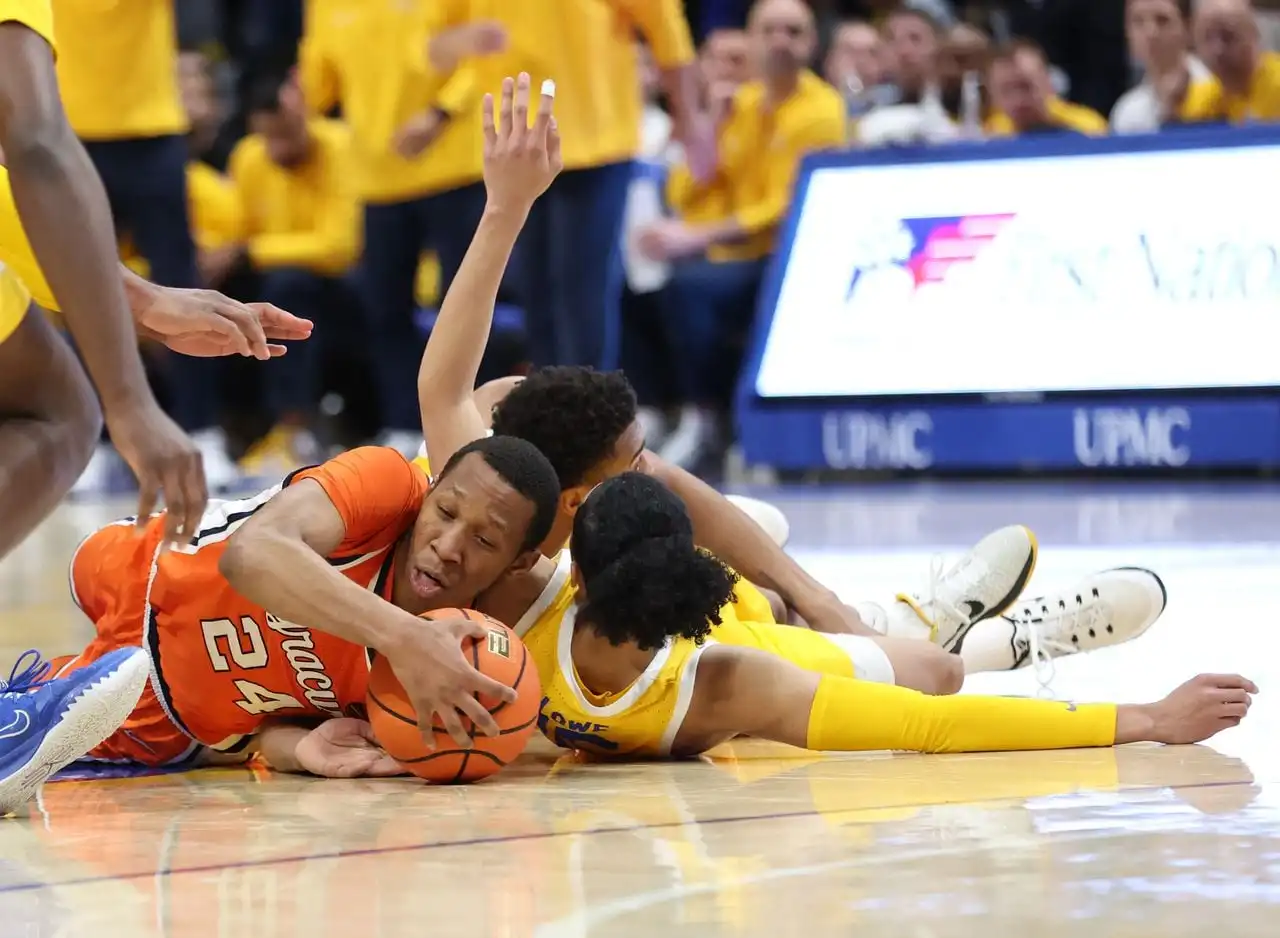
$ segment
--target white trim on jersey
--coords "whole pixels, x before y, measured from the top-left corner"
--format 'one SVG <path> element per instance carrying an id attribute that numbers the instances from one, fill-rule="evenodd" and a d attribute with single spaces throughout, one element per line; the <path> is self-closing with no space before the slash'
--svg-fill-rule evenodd
<path id="1" fill-rule="evenodd" d="M 660 754 L 666 756 L 670 753 L 692 702 L 698 665 L 703 652 L 709 647 L 717 643 L 713 640 L 708 640 L 702 645 L 697 647 L 689 657 L 680 676 L 676 704 L 662 737 L 660 745 Z"/>
<path id="2" fill-rule="evenodd" d="M 556 560 L 556 568 L 541 593 L 521 617 L 514 627 L 515 632 L 521 639 L 554 602 L 570 578 L 572 560 L 569 552 L 566 548 L 558 554 Z"/>
<path id="3" fill-rule="evenodd" d="M 625 692 L 611 704 L 601 707 L 591 703 L 583 692 L 573 666 L 571 646 L 576 619 L 577 605 L 569 607 L 562 621 L 557 643 L 558 664 L 565 682 L 572 691 L 578 704 L 587 713 L 605 718 L 615 716 L 630 708 L 650 689 L 661 673 L 672 652 L 673 643 L 670 638 L 656 653 L 646 668 Z"/>

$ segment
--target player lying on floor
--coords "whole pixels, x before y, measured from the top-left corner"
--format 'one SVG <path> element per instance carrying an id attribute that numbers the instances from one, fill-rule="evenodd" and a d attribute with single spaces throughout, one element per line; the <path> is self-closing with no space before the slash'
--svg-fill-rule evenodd
<path id="1" fill-rule="evenodd" d="M 350 451 L 247 500 L 212 503 L 189 550 L 163 550 L 164 513 L 151 517 L 139 535 L 131 518 L 98 530 L 83 542 L 72 559 L 70 575 L 74 600 L 95 624 L 96 636 L 80 655 L 56 662 L 59 677 L 93 666 L 124 646 L 142 646 L 149 652 L 151 680 L 132 712 L 116 732 L 89 753 L 93 758 L 157 766 L 213 760 L 209 751 L 240 757 L 253 747 L 253 736 L 268 719 L 320 719 L 363 710 L 368 674 L 367 647 L 387 656 L 419 713 L 437 713 L 461 745 L 469 742 L 459 714 L 471 716 L 482 733 L 498 729 L 473 693 L 512 699 L 515 693 L 472 669 L 460 650 L 463 635 L 484 635 L 483 628 L 463 619 L 426 625 L 417 615 L 430 609 L 468 605 L 503 574 L 532 566 L 553 519 L 560 486 L 546 458 L 525 441 L 495 435 L 457 452 L 430 487 L 423 474 L 392 448 L 371 447 Z"/>
<path id="2" fill-rule="evenodd" d="M 899 665 L 894 655 L 937 650 L 921 642 L 907 642 L 875 658 L 864 648 L 866 680 L 799 667 L 779 654 L 717 641 L 717 621 L 735 586 L 736 574 L 695 546 L 691 522 L 680 500 L 660 483 L 639 473 L 627 473 L 597 486 L 575 517 L 572 545 L 577 595 L 555 634 L 525 637 L 543 680 L 542 728 L 560 745 L 612 754 L 696 755 L 735 735 L 751 735 L 814 750 L 906 750 L 948 752 L 1094 747 L 1141 741 L 1192 744 L 1237 724 L 1246 715 L 1256 686 L 1238 675 L 1201 675 L 1151 705 L 1076 704 L 1024 698 L 927 695 L 893 685 Z"/>
<path id="3" fill-rule="evenodd" d="M 535 129 L 529 130 L 530 83 L 527 74 L 503 84 L 499 119 L 487 112 L 485 159 L 486 210 L 464 262 L 446 294 L 424 353 L 419 375 L 420 410 L 430 451 L 445 460 L 457 447 L 483 435 L 489 425 L 482 403 L 505 393 L 492 415 L 495 431 L 531 441 L 549 458 L 563 485 L 556 522 L 542 552 L 552 557 L 564 547 L 576 509 L 594 485 L 623 471 L 638 468 L 660 478 L 685 500 L 699 541 L 752 581 L 781 586 L 789 595 L 820 587 L 764 531 L 707 485 L 644 450 L 634 393 L 622 372 L 603 373 L 572 367 L 540 369 L 522 382 L 491 383 L 473 392 L 502 278 L 516 239 L 532 206 L 560 169 L 550 125 L 554 97 L 542 94 Z M 1135 601 L 1087 582 L 1079 590 L 1024 604 L 1005 618 L 1032 573 L 1037 553 L 1035 540 L 1025 528 L 1011 525 L 987 537 L 920 595 L 904 595 L 883 605 L 867 602 L 855 605 L 857 619 L 875 627 L 863 632 L 898 638 L 932 637 L 942 648 L 959 654 L 968 672 L 1016 668 L 1044 658 L 1129 640 L 1153 621 L 1163 607 L 1163 589 L 1151 574 Z M 495 595 L 481 601 L 502 622 L 518 622 L 537 592 L 537 583 L 505 592 L 514 605 Z M 775 621 L 772 606 L 750 582 L 742 581 L 737 590 L 736 612 L 745 621 Z M 839 616 L 810 617 L 803 602 L 806 621 L 822 632 L 848 634 L 848 620 Z"/>

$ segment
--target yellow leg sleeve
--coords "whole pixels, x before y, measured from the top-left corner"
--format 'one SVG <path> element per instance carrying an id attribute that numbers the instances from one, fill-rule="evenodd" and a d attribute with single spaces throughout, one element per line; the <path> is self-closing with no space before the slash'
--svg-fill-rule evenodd
<path id="1" fill-rule="evenodd" d="M 1110 704 L 1072 704 L 1034 699 L 959 695 L 944 697 L 927 696 L 911 690 L 827 675 L 821 678 L 811 709 L 807 737 L 807 749 L 830 751 L 904 750 L 926 752 L 972 752 L 1082 748 L 1114 745 L 1117 707 Z"/>

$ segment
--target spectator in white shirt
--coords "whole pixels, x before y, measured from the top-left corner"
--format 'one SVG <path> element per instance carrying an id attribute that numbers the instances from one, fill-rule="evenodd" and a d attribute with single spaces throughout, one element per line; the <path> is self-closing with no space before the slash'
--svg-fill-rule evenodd
<path id="1" fill-rule="evenodd" d="M 1130 54 L 1143 70 L 1143 81 L 1118 99 L 1110 115 L 1112 131 L 1124 134 L 1156 132 L 1167 118 L 1172 101 L 1180 100 L 1190 83 L 1208 76 L 1208 69 L 1189 50 L 1190 35 L 1189 24 L 1191 0 L 1126 0 L 1126 33 Z"/>

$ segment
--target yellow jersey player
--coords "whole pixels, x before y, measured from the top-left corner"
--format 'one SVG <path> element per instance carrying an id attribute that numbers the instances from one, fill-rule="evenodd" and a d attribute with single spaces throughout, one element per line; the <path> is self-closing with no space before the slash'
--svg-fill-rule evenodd
<path id="1" fill-rule="evenodd" d="M 596 487 L 577 513 L 573 533 L 575 597 L 556 629 L 530 629 L 525 638 L 543 679 L 543 731 L 560 746 L 618 755 L 680 756 L 700 753 L 734 736 L 748 735 L 819 751 L 908 750 L 927 752 L 1001 751 L 1098 747 L 1141 741 L 1196 743 L 1241 722 L 1257 687 L 1239 675 L 1200 675 L 1157 703 L 1146 705 L 1080 704 L 1025 698 L 929 695 L 894 685 L 898 656 L 939 651 L 927 643 L 848 638 L 842 675 L 828 650 L 826 662 L 793 660 L 787 649 L 803 634 L 808 642 L 829 642 L 831 637 L 790 629 L 775 649 L 733 639 L 737 625 L 723 621 L 721 610 L 732 596 L 737 576 L 694 543 L 691 520 L 679 499 L 657 481 L 638 473 L 625 473 Z"/>

